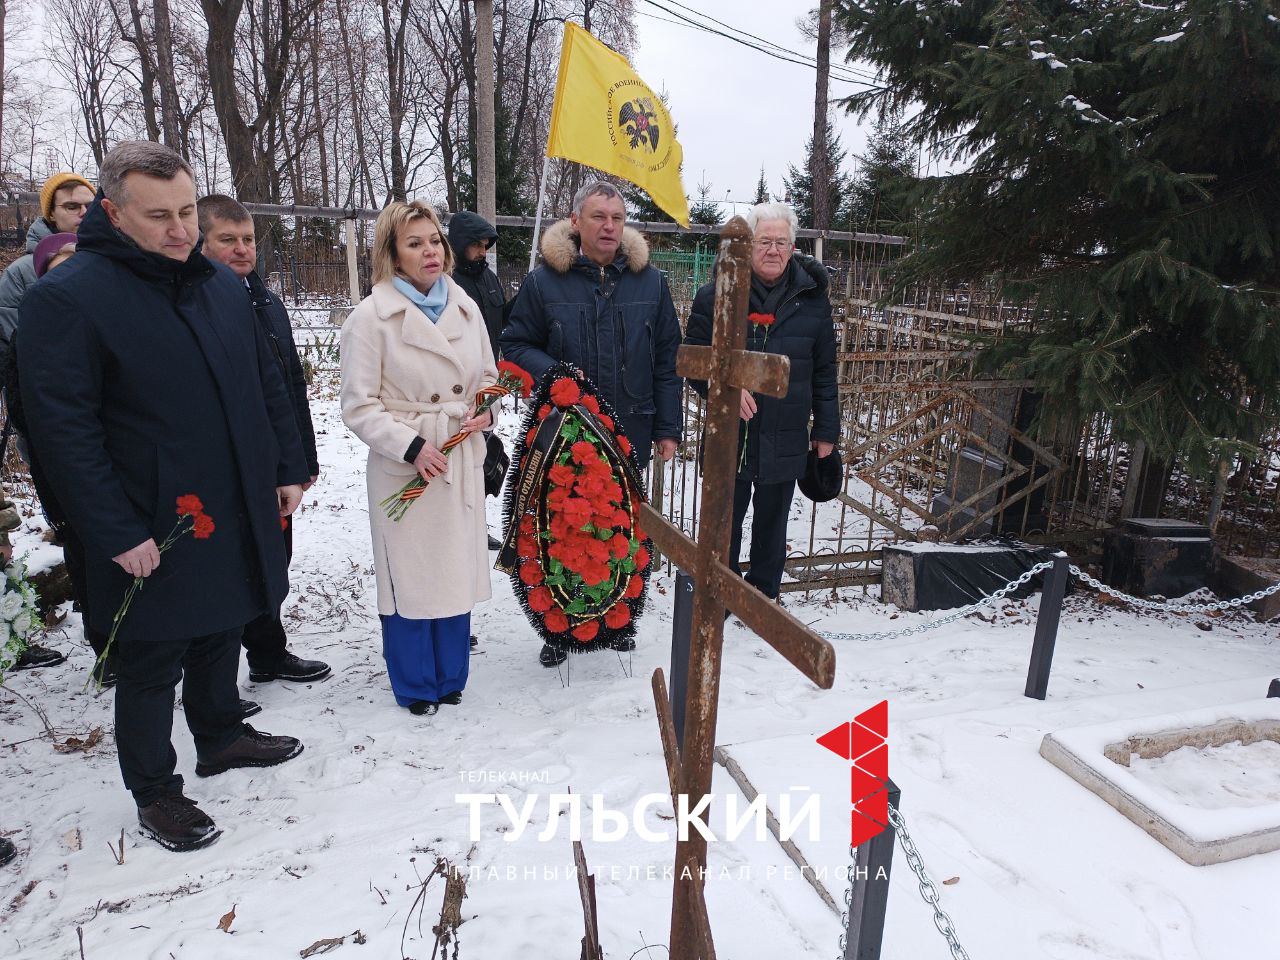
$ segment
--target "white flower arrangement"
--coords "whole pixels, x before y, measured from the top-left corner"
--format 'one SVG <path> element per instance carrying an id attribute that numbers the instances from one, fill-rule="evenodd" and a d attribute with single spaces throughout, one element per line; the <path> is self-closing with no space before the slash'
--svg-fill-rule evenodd
<path id="1" fill-rule="evenodd" d="M 28 580 L 26 563 L 24 557 L 14 560 L 4 571 L 4 592 L 0 596 L 0 683 L 17 661 L 34 635 L 43 629 L 37 606 L 38 598 L 36 592 Z"/>

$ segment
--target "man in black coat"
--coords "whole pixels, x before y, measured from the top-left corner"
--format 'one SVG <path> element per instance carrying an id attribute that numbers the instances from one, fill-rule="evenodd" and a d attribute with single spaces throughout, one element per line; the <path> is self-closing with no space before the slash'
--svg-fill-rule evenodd
<path id="1" fill-rule="evenodd" d="M 832 455 L 839 432 L 835 339 L 828 293 L 829 278 L 825 266 L 811 258 L 794 254 L 796 218 L 789 206 L 774 203 L 757 205 L 747 217 L 753 231 L 751 291 L 749 305 L 747 348 L 790 357 L 790 378 L 787 396 L 779 399 L 743 391 L 740 400 L 742 428 L 729 562 L 736 569 L 739 560 L 743 522 L 749 505 L 754 508 L 747 580 L 769 598 L 778 598 L 786 555 L 787 520 L 797 481 L 804 475 L 810 448 L 815 448 L 820 459 Z M 715 291 L 713 281 L 697 290 L 686 328 L 686 343 L 704 345 L 710 344 Z M 706 381 L 689 381 L 704 398 L 707 393 Z"/>
<path id="2" fill-rule="evenodd" d="M 252 216 L 240 202 L 228 196 L 215 194 L 200 199 L 197 204 L 204 256 L 229 268 L 244 284 L 259 323 L 271 348 L 271 354 L 287 388 L 308 466 L 309 480 L 302 485 L 304 493 L 317 481 L 319 469 L 314 430 L 310 414 L 307 385 L 284 302 L 268 289 L 256 271 L 256 240 Z M 311 682 L 324 679 L 332 672 L 328 664 L 317 660 L 305 660 L 288 651 L 285 631 L 278 607 L 246 624 L 242 638 L 252 682 L 261 683 L 278 679 L 296 682 Z M 294 520 L 286 522 L 283 531 L 287 563 L 292 560 Z M 242 718 L 256 714 L 262 708 L 248 701 L 242 701 Z"/>
<path id="3" fill-rule="evenodd" d="M 245 624 L 280 604 L 288 588 L 280 521 L 296 509 L 309 474 L 285 388 L 238 277 L 200 254 L 193 178 L 188 164 L 167 146 L 127 141 L 116 146 L 101 164 L 99 194 L 81 226 L 77 254 L 30 289 L 20 308 L 18 347 L 21 391 L 28 427 L 54 492 L 84 544 L 89 613 L 98 629 L 111 631 L 114 614 L 135 578 L 144 578 L 116 632 L 116 737 L 123 780 L 136 799 L 141 830 L 172 850 L 201 848 L 221 835 L 211 819 L 183 794 L 171 737 L 175 687 L 183 678 L 183 708 L 196 745 L 196 774 L 207 777 L 237 767 L 274 765 L 299 755 L 299 741 L 258 732 L 240 720 L 236 683 L 240 632 Z M 189 495 L 194 495 L 203 524 L 162 550 Z"/>

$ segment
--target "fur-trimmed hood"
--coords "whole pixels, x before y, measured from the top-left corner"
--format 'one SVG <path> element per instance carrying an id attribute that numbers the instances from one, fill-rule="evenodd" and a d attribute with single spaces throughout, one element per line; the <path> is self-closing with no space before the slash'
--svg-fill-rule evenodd
<path id="1" fill-rule="evenodd" d="M 569 272 L 579 257 L 580 240 L 570 220 L 564 219 L 554 224 L 546 230 L 540 244 L 540 251 L 547 266 L 561 274 Z M 639 273 L 649 266 L 650 256 L 648 243 L 639 231 L 625 226 L 618 253 L 626 257 L 627 268 L 632 272 Z"/>

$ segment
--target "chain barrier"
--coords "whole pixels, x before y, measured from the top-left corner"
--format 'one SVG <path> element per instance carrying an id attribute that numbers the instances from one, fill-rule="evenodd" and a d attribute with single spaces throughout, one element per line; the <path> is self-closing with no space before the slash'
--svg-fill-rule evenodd
<path id="1" fill-rule="evenodd" d="M 1256 601 L 1280 592 L 1280 582 L 1267 588 L 1234 599 L 1217 601 L 1209 603 L 1175 603 L 1154 601 L 1132 596 L 1096 579 L 1077 566 L 1072 565 L 1068 568 L 1073 575 L 1092 588 L 1138 608 L 1155 611 L 1179 613 L 1212 613 L 1245 606 Z"/>
<path id="2" fill-rule="evenodd" d="M 963 618 L 989 604 L 1003 598 L 1023 586 L 1035 576 L 1051 568 L 1053 561 L 1044 561 L 1030 568 L 1017 578 L 999 589 L 966 606 L 958 608 L 941 618 L 895 631 L 884 631 L 854 634 L 837 632 L 823 632 L 822 636 L 829 640 L 844 641 L 870 641 L 904 637 L 928 631 Z"/>
<path id="3" fill-rule="evenodd" d="M 952 919 L 940 906 L 940 895 L 935 884 L 929 876 L 904 820 L 895 806 L 888 804 L 888 816 L 909 867 L 917 880 L 921 897 L 932 910 L 935 926 L 947 942 L 953 960 L 970 960 L 969 955 L 961 944 Z M 850 846 L 851 863 L 848 869 L 849 884 L 845 891 L 837 960 L 844 960 L 847 941 L 848 916 L 852 901 L 853 885 L 856 879 L 855 864 L 856 849 Z"/>

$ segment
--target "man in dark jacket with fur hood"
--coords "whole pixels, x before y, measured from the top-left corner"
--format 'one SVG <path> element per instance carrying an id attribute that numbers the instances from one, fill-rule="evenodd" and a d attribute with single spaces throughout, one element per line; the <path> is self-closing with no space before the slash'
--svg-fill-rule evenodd
<path id="1" fill-rule="evenodd" d="M 113 641 L 118 677 L 115 701 L 116 741 L 123 778 L 137 805 L 140 828 L 170 850 L 187 850 L 207 845 L 221 833 L 210 818 L 185 796 L 171 737 L 175 691 L 180 678 L 185 718 L 195 740 L 196 774 L 207 777 L 238 767 L 264 767 L 292 759 L 303 750 L 297 739 L 261 733 L 240 720 L 236 681 L 241 630 L 245 624 L 281 603 L 288 588 L 280 520 L 295 511 L 309 475 L 290 400 L 240 279 L 200 253 L 194 182 L 189 164 L 167 146 L 126 141 L 113 148 L 101 165 L 100 193 L 80 226 L 77 255 L 31 287 L 20 308 L 18 347 L 21 393 L 31 439 L 56 497 L 84 545 L 90 616 L 101 631 L 113 629 L 113 615 L 136 578 L 144 578 Z M 203 518 L 189 534 L 169 539 L 181 512 Z"/>
<path id="2" fill-rule="evenodd" d="M 559 360 L 580 368 L 615 410 L 643 468 L 649 462 L 651 444 L 663 462 L 674 456 L 681 434 L 681 379 L 676 372 L 676 354 L 682 337 L 666 278 L 649 263 L 648 245 L 639 232 L 625 227 L 625 203 L 619 190 L 602 180 L 583 187 L 575 197 L 571 217 L 548 228 L 540 246 L 544 262 L 523 281 L 500 340 L 503 356 L 539 380 Z M 547 646 L 539 659 L 547 667 L 562 662 L 565 655 Z"/>
<path id="3" fill-rule="evenodd" d="M 734 518 L 728 563 L 736 569 L 739 559 L 742 529 L 748 507 L 754 505 L 748 581 L 771 599 L 778 597 L 786 554 L 787 520 L 797 481 L 804 476 L 811 447 L 821 459 L 832 455 L 839 431 L 835 341 L 826 268 L 816 260 L 793 253 L 797 222 L 793 211 L 786 204 L 760 204 L 747 215 L 753 231 L 752 271 L 749 313 L 758 319 L 748 325 L 748 349 L 784 355 L 790 358 L 790 378 L 787 396 L 779 399 L 741 391 L 740 414 L 743 422 L 738 472 L 734 494 Z M 706 346 L 711 340 L 715 289 L 713 281 L 698 289 L 686 328 L 686 342 Z M 704 398 L 708 389 L 704 380 L 690 383 Z"/>

